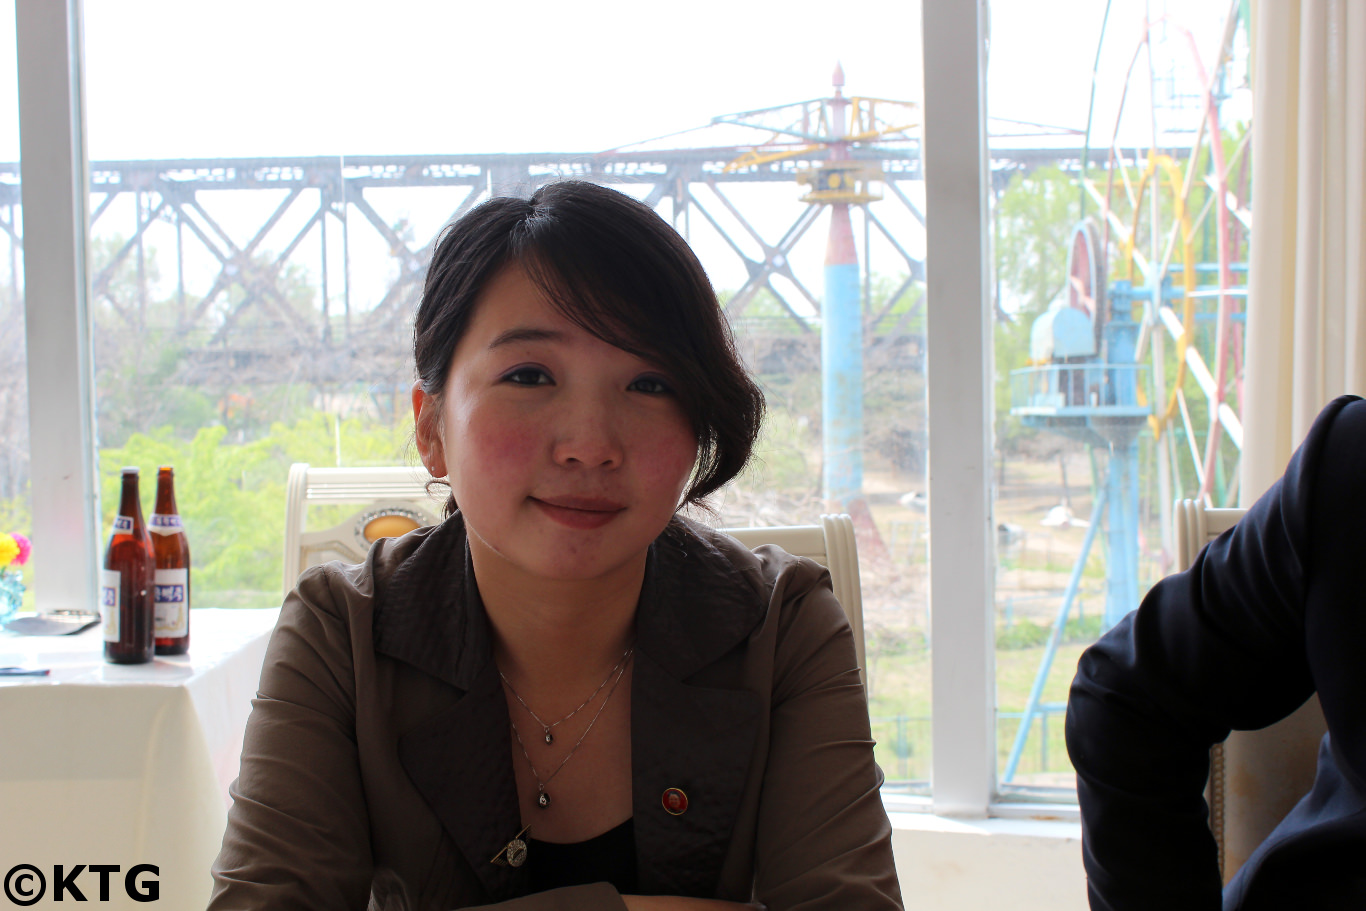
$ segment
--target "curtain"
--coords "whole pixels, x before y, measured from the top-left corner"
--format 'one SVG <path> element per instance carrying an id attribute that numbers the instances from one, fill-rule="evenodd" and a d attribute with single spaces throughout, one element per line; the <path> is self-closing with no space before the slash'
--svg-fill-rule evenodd
<path id="1" fill-rule="evenodd" d="M 1250 252 L 1240 494 L 1242 505 L 1249 505 L 1276 480 L 1320 409 L 1333 397 L 1348 392 L 1366 395 L 1366 50 L 1366 3 L 1361 0 L 1260 0 L 1253 12 L 1253 72 L 1252 203 L 1254 218 Z"/>

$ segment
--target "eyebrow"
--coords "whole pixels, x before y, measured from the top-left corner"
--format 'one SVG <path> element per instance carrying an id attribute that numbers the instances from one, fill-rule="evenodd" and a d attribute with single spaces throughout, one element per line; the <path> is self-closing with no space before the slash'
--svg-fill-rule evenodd
<path id="1" fill-rule="evenodd" d="M 522 342 L 557 341 L 564 339 L 564 334 L 557 330 L 525 326 L 519 326 L 504 331 L 494 338 L 488 345 L 488 349 L 492 350 L 507 345 Z"/>

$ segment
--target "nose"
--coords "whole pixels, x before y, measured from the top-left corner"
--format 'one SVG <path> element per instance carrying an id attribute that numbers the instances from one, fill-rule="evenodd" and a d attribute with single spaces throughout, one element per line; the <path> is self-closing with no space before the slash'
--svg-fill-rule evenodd
<path id="1" fill-rule="evenodd" d="M 578 402 L 564 414 L 556 433 L 553 454 L 556 464 L 567 467 L 618 468 L 625 457 L 618 408 L 598 397 L 592 397 Z"/>

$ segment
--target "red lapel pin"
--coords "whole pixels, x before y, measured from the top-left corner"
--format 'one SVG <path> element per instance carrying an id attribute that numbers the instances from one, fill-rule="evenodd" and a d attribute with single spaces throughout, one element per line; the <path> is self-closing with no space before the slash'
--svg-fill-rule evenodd
<path id="1" fill-rule="evenodd" d="M 664 809 L 673 816 L 682 815 L 688 808 L 689 803 L 687 795 L 680 788 L 668 788 L 663 792 L 661 800 Z"/>

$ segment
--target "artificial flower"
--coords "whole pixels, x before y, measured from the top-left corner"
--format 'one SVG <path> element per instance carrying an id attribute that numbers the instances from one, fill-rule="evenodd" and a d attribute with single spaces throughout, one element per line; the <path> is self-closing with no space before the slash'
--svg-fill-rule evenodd
<path id="1" fill-rule="evenodd" d="M 0 567 L 8 566 L 20 553 L 20 547 L 12 535 L 0 533 Z"/>
<path id="2" fill-rule="evenodd" d="M 31 553 L 32 547 L 30 539 L 23 535 L 18 533 L 13 533 L 11 536 L 18 547 L 18 553 L 12 562 L 17 566 L 22 566 L 27 562 Z"/>

